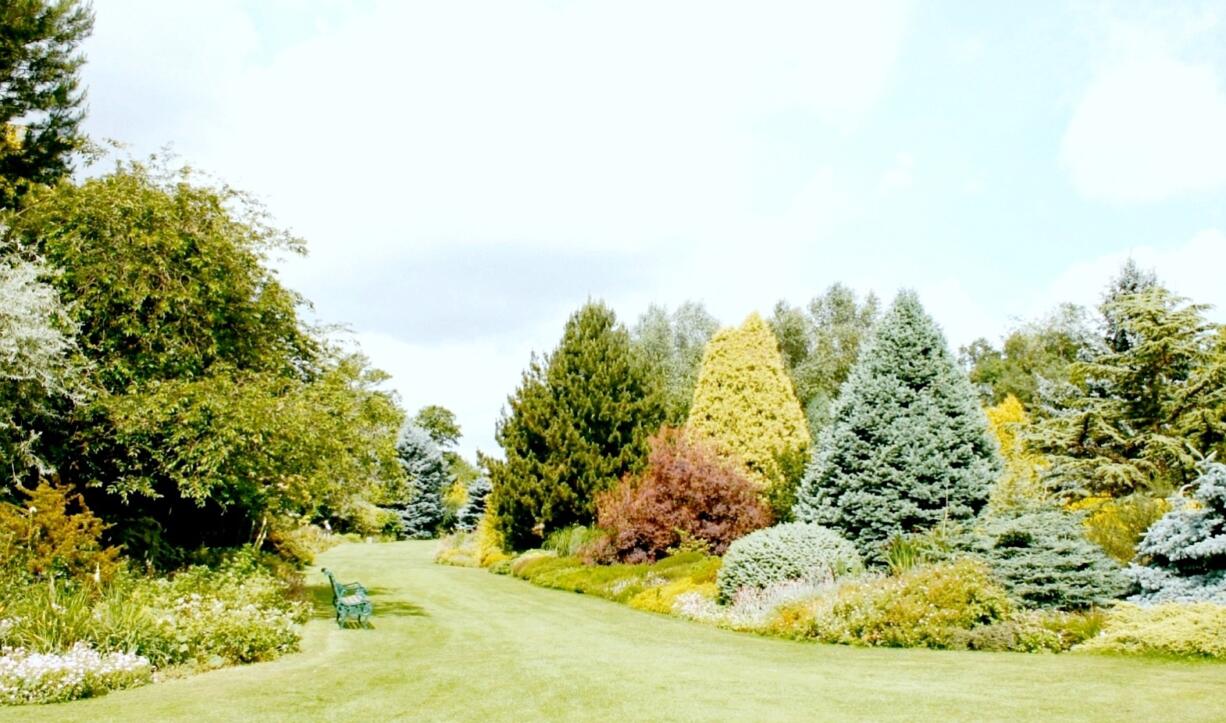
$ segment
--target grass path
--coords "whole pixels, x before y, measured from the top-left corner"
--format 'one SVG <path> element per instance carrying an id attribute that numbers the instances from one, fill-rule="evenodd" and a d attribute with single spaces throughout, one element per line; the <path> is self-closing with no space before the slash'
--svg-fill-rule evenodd
<path id="1" fill-rule="evenodd" d="M 1040 720 L 1065 719 L 1219 721 L 1226 718 L 1226 666 L 1072 655 L 1063 656 L 864 649 L 785 642 L 730 632 L 637 611 L 602 600 L 545 589 L 483 571 L 432 565 L 433 543 L 407 542 L 381 545 L 345 545 L 325 553 L 319 562 L 369 586 L 376 606 L 374 630 L 337 630 L 321 603 L 319 616 L 307 625 L 301 653 L 269 663 L 227 669 L 78 702 L 48 706 L 0 708 L 0 721 L 299 720 L 782 720 L 845 719 Z M 321 574 L 309 576 L 319 600 L 326 600 Z"/>

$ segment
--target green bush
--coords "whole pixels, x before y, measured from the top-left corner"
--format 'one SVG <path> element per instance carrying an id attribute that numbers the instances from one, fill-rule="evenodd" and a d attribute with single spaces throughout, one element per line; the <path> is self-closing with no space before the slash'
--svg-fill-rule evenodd
<path id="1" fill-rule="evenodd" d="M 266 566 L 268 559 L 247 548 L 227 555 L 215 568 L 196 564 L 168 578 L 146 578 L 123 572 L 104 584 L 40 582 L 6 590 L 0 602 L 0 648 L 10 647 L 31 653 L 64 654 L 81 644 L 100 654 L 136 653 L 157 668 L 178 665 L 216 666 L 272 659 L 297 648 L 299 638 L 298 625 L 305 622 L 308 607 L 294 596 L 290 585 Z"/>
<path id="2" fill-rule="evenodd" d="M 786 523 L 754 532 L 733 542 L 726 554 L 717 580 L 720 602 L 730 601 L 738 590 L 745 588 L 763 589 L 773 584 L 797 580 L 816 582 L 831 580 L 861 569 L 860 557 L 853 545 L 833 531 L 815 524 L 803 523 Z"/>
<path id="3" fill-rule="evenodd" d="M 893 647 L 967 648 L 970 643 L 969 633 L 975 628 L 1008 621 L 1013 609 L 1007 594 L 981 562 L 961 560 L 955 562 L 915 568 L 901 576 L 870 578 L 842 583 L 832 594 L 819 597 L 811 603 L 812 619 L 806 622 L 802 619 L 793 623 L 790 631 L 824 642 Z"/>
<path id="4" fill-rule="evenodd" d="M 1085 642 L 1077 649 L 1086 651 L 1215 659 L 1226 660 L 1226 606 L 1212 603 L 1167 603 L 1147 607 L 1121 602 L 1108 611 L 1101 634 Z"/>

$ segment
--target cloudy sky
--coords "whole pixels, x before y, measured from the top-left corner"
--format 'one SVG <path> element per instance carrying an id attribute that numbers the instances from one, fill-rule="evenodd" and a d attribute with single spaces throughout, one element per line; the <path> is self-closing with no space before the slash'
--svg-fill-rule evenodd
<path id="1" fill-rule="evenodd" d="M 465 432 L 464 449 L 495 451 L 493 424 L 532 352 L 551 349 L 568 314 L 589 297 L 605 299 L 629 322 L 650 304 L 700 300 L 728 325 L 783 298 L 801 304 L 836 280 L 889 297 L 900 287 L 916 288 L 955 346 L 982 335 L 998 340 L 1017 320 L 1035 317 L 1062 301 L 1093 303 L 1109 277 L 1130 255 L 1185 295 L 1226 308 L 1226 10 L 1220 3 L 951 3 L 675 2 L 230 0 L 95 0 L 96 32 L 86 46 L 91 135 L 124 141 L 137 156 L 170 144 L 182 160 L 263 198 L 280 225 L 308 239 L 310 256 L 283 264 L 283 278 L 314 301 L 321 320 L 347 323 L 367 355 L 390 373 L 407 409 L 435 402 L 456 410 Z"/>

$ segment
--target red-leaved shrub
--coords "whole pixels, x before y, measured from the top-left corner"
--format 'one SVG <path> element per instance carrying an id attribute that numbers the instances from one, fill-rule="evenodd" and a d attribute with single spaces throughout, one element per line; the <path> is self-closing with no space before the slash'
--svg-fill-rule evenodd
<path id="1" fill-rule="evenodd" d="M 605 549 L 619 560 L 631 563 L 654 561 L 684 541 L 701 541 L 714 554 L 722 554 L 732 541 L 754 530 L 771 525 L 771 509 L 761 500 L 757 486 L 730 462 L 721 459 L 709 443 L 694 438 L 677 429 L 664 428 L 650 440 L 650 453 L 646 470 L 638 477 L 627 476 L 616 487 L 597 496 L 598 526 L 609 534 Z"/>

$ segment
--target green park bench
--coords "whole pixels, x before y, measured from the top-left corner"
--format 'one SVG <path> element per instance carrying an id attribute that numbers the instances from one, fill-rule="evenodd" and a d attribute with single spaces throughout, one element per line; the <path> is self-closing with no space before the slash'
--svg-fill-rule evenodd
<path id="1" fill-rule="evenodd" d="M 333 573 L 324 567 L 321 571 L 329 578 L 332 588 L 333 600 L 338 626 L 344 627 L 346 620 L 353 619 L 363 626 L 368 625 L 373 611 L 372 603 L 364 586 L 357 582 L 344 584 L 338 582 Z"/>

